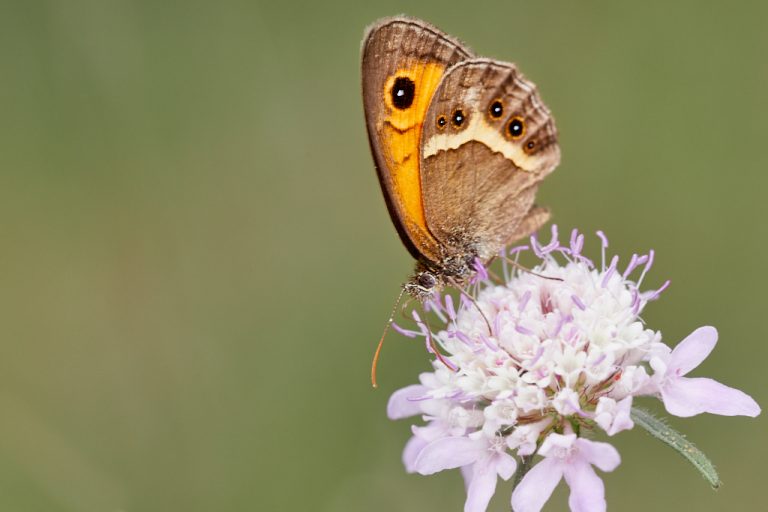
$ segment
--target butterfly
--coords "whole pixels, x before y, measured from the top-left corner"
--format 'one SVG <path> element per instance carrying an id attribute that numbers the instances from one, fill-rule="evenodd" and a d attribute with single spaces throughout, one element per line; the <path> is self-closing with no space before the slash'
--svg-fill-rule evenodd
<path id="1" fill-rule="evenodd" d="M 403 290 L 422 302 L 447 285 L 460 286 L 473 275 L 476 261 L 487 263 L 505 246 L 538 230 L 549 218 L 548 210 L 533 204 L 538 185 L 561 161 L 556 127 L 534 84 L 525 78 L 512 63 L 476 57 L 465 45 L 424 21 L 407 17 L 382 18 L 369 27 L 362 42 L 362 88 L 365 116 L 372 155 L 389 213 L 402 241 L 416 261 L 416 269 Z"/>

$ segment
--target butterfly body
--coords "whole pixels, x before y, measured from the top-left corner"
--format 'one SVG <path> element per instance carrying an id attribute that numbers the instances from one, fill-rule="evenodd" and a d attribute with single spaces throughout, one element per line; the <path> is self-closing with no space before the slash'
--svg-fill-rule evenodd
<path id="1" fill-rule="evenodd" d="M 474 261 L 488 262 L 506 245 L 535 232 L 548 218 L 548 211 L 533 204 L 538 183 L 558 165 L 560 155 L 554 122 L 533 84 L 523 77 L 513 64 L 475 57 L 467 47 L 430 25 L 415 19 L 402 17 L 383 19 L 371 26 L 364 40 L 362 51 L 363 97 L 370 143 L 382 189 L 391 217 L 404 244 L 417 261 L 416 270 L 404 290 L 421 300 L 447 285 L 462 285 L 474 272 Z"/>

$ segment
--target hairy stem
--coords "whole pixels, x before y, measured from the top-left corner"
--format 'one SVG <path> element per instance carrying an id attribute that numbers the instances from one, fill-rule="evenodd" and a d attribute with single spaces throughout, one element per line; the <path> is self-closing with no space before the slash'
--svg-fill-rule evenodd
<path id="1" fill-rule="evenodd" d="M 721 481 L 713 464 L 695 445 L 686 439 L 684 435 L 671 428 L 664 420 L 656 417 L 644 409 L 632 407 L 631 417 L 634 422 L 646 430 L 650 435 L 666 444 L 674 449 L 694 466 L 715 490 L 721 486 Z"/>

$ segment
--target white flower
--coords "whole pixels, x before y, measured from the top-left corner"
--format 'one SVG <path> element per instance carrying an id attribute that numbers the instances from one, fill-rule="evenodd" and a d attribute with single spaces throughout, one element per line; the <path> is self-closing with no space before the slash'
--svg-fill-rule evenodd
<path id="1" fill-rule="evenodd" d="M 510 426 L 515 424 L 517 420 L 518 410 L 517 404 L 513 400 L 507 399 L 500 399 L 492 402 L 492 404 L 484 409 L 483 413 L 485 417 L 485 427 L 490 428 L 493 433 L 503 426 Z"/>
<path id="2" fill-rule="evenodd" d="M 581 411 L 579 404 L 579 395 L 573 390 L 569 388 L 564 388 L 557 393 L 552 400 L 552 405 L 557 412 L 563 416 L 569 416 L 577 413 Z"/>
<path id="3" fill-rule="evenodd" d="M 569 246 L 561 246 L 553 229 L 553 241 L 544 247 L 533 237 L 530 246 L 542 262 L 530 272 L 519 273 L 499 284 L 483 279 L 473 279 L 472 301 L 464 299 L 457 309 L 450 295 L 437 296 L 427 305 L 443 323 L 440 332 L 429 332 L 426 321 L 414 313 L 419 331 L 397 328 L 408 336 L 425 336 L 430 347 L 435 342 L 442 353 L 433 363 L 433 371 L 420 375 L 421 384 L 404 388 L 391 396 L 387 414 L 394 419 L 420 415 L 428 424 L 415 428 L 402 456 L 407 470 L 425 474 L 460 467 L 469 486 L 465 510 L 483 512 L 496 487 L 498 478 L 509 479 L 517 466 L 513 454 L 525 458 L 537 453 L 544 458 L 523 479 L 511 499 L 515 512 L 539 511 L 563 476 L 571 489 L 570 507 L 574 511 L 599 511 L 605 509 L 603 485 L 591 465 L 610 472 L 619 464 L 619 455 L 609 444 L 592 442 L 577 436 L 599 427 L 611 436 L 634 427 L 630 414 L 634 395 L 658 395 L 670 413 L 683 417 L 701 413 L 757 415 L 760 407 L 746 394 L 710 380 L 685 378 L 713 349 L 717 336 L 713 328 L 700 328 L 673 350 L 661 342 L 661 334 L 645 326 L 640 316 L 648 302 L 657 298 L 668 282 L 656 291 L 640 291 L 640 283 L 653 262 L 653 253 L 632 257 L 626 267 L 620 269 L 617 256 L 599 266 L 582 255 L 583 236 L 574 231 Z M 634 272 L 641 274 L 637 282 L 631 279 Z M 608 241 L 600 234 L 604 251 Z"/>
<path id="4" fill-rule="evenodd" d="M 519 388 L 514 400 L 517 405 L 520 409 L 521 414 L 524 414 L 543 410 L 547 402 L 547 398 L 545 392 L 537 386 L 533 385 L 526 385 Z"/>
<path id="5" fill-rule="evenodd" d="M 621 373 L 617 376 L 616 381 L 609 395 L 613 398 L 619 399 L 630 395 L 639 394 L 648 384 L 650 380 L 645 367 L 641 366 L 632 366 L 622 369 Z"/>
<path id="6" fill-rule="evenodd" d="M 603 396 L 599 398 L 595 413 L 595 421 L 610 437 L 619 432 L 633 428 L 634 424 L 630 416 L 632 401 L 632 396 L 628 396 L 622 400 L 618 402 L 611 398 Z"/>
<path id="7" fill-rule="evenodd" d="M 550 418 L 546 418 L 537 422 L 518 426 L 507 437 L 507 444 L 510 449 L 514 450 L 516 449 L 519 456 L 528 456 L 532 454 L 536 451 L 537 442 L 540 437 L 542 432 L 550 426 L 552 422 Z"/>
<path id="8" fill-rule="evenodd" d="M 561 353 L 554 355 L 555 366 L 554 370 L 557 375 L 561 377 L 565 386 L 574 386 L 585 369 L 585 362 L 587 358 L 587 353 L 582 349 L 578 349 L 572 346 L 567 346 L 561 347 Z"/>

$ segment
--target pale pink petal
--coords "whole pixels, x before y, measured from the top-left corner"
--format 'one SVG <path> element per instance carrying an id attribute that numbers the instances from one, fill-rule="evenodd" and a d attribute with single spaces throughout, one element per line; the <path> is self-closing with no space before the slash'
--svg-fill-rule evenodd
<path id="1" fill-rule="evenodd" d="M 500 452 L 494 455 L 496 467 L 496 471 L 503 480 L 509 480 L 515 472 L 517 467 L 517 463 L 514 457 L 513 457 L 507 453 Z"/>
<path id="2" fill-rule="evenodd" d="M 558 452 L 570 449 L 577 440 L 576 434 L 564 434 L 550 433 L 544 441 L 538 451 L 538 454 L 546 457 L 552 455 L 553 453 L 556 457 Z"/>
<path id="3" fill-rule="evenodd" d="M 485 456 L 473 465 L 472 479 L 467 489 L 467 497 L 464 509 L 465 512 L 485 512 L 489 502 L 495 491 L 497 483 L 497 474 L 493 458 Z"/>
<path id="4" fill-rule="evenodd" d="M 610 395 L 612 398 L 617 399 L 632 395 L 637 396 L 641 395 L 656 394 L 658 391 L 658 381 L 649 376 L 644 366 L 629 366 L 623 370 Z M 662 360 L 656 356 L 649 361 L 651 367 L 655 372 L 654 363 L 658 364 Z"/>
<path id="5" fill-rule="evenodd" d="M 758 404 L 748 395 L 739 390 L 726 386 L 709 378 L 688 378 L 669 379 L 661 389 L 663 403 L 668 412 L 679 417 L 690 417 L 704 412 L 727 416 L 741 415 L 754 417 L 760 414 L 761 410 Z"/>
<path id="6" fill-rule="evenodd" d="M 604 484 L 586 460 L 575 460 L 566 466 L 564 472 L 564 477 L 570 488 L 569 503 L 571 512 L 605 512 L 607 507 L 604 495 Z"/>
<path id="7" fill-rule="evenodd" d="M 414 401 L 413 398 L 423 397 L 428 391 L 427 387 L 420 385 L 411 385 L 394 392 L 390 397 L 387 406 L 387 414 L 389 418 L 393 420 L 405 418 L 422 413 L 419 401 Z"/>
<path id="8" fill-rule="evenodd" d="M 617 407 L 617 412 L 610 430 L 608 431 L 608 435 L 612 436 L 622 431 L 631 429 L 634 427 L 634 423 L 630 415 L 633 397 L 629 396 L 618 402 Z"/>
<path id="9" fill-rule="evenodd" d="M 508 447 L 513 450 L 518 449 L 517 454 L 520 456 L 527 456 L 532 454 L 536 451 L 538 438 L 541 433 L 551 422 L 552 418 L 547 418 L 538 422 L 518 426 L 506 439 Z"/>
<path id="10" fill-rule="evenodd" d="M 668 363 L 669 371 L 674 372 L 678 377 L 686 374 L 701 364 L 711 352 L 714 348 L 717 341 L 718 335 L 717 330 L 713 327 L 709 326 L 705 326 L 697 329 L 690 334 L 675 347 L 672 352 Z"/>
<path id="11" fill-rule="evenodd" d="M 402 460 L 406 470 L 409 473 L 416 473 L 415 464 L 416 459 L 421 451 L 429 442 L 417 436 L 412 436 L 406 444 L 402 456 Z"/>
<path id="12" fill-rule="evenodd" d="M 553 458 L 545 458 L 531 469 L 522 479 L 513 492 L 511 500 L 512 508 L 514 512 L 539 512 L 550 497 L 555 488 L 563 476 L 563 466 L 561 462 Z"/>
<path id="13" fill-rule="evenodd" d="M 664 360 L 659 357 L 652 357 L 649 361 L 649 365 L 653 371 L 653 377 L 658 376 L 665 375 L 669 367 L 668 364 L 668 360 Z"/>
<path id="14" fill-rule="evenodd" d="M 613 471 L 619 465 L 621 460 L 618 451 L 612 445 L 602 442 L 597 442 L 586 439 L 578 438 L 575 443 L 579 453 L 579 457 L 585 461 L 596 466 L 603 471 Z"/>
<path id="15" fill-rule="evenodd" d="M 437 388 L 441 386 L 441 383 L 434 372 L 424 372 L 419 375 L 419 380 L 421 384 L 431 389 Z"/>
<path id="16" fill-rule="evenodd" d="M 610 402 L 616 402 L 612 399 L 607 397 L 601 397 L 598 402 L 594 418 L 595 423 L 608 433 L 614 420 L 614 412 L 613 408 L 616 407 Z"/>
<path id="17" fill-rule="evenodd" d="M 632 429 L 634 427 L 634 423 L 629 414 L 619 413 L 616 417 L 611 427 L 607 432 L 608 436 L 613 436 L 618 433 L 623 431 Z"/>
<path id="18" fill-rule="evenodd" d="M 634 424 L 630 416 L 632 401 L 632 395 L 626 397 L 618 402 L 608 397 L 600 397 L 595 413 L 594 421 L 610 436 L 612 436 L 619 432 L 633 428 Z"/>
<path id="19" fill-rule="evenodd" d="M 470 484 L 472 479 L 473 469 L 473 465 L 466 465 L 468 466 L 463 466 L 459 468 L 463 478 L 465 486 L 465 490 L 468 490 Z"/>
<path id="20" fill-rule="evenodd" d="M 446 408 L 450 406 L 442 399 L 427 399 L 425 400 L 419 400 L 414 403 L 418 403 L 424 415 L 428 416 L 437 417 L 443 417 L 445 414 Z M 414 402 L 413 400 L 410 401 Z"/>
<path id="21" fill-rule="evenodd" d="M 473 463 L 485 454 L 487 444 L 483 441 L 479 442 L 465 437 L 448 437 L 433 441 L 423 448 L 415 462 L 415 470 L 422 475 L 429 475 L 443 470 L 456 468 Z"/>
<path id="22" fill-rule="evenodd" d="M 428 442 L 441 438 L 450 436 L 450 426 L 449 426 L 440 420 L 434 420 L 423 426 L 412 425 L 411 430 L 414 435 L 423 439 Z"/>

